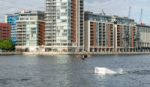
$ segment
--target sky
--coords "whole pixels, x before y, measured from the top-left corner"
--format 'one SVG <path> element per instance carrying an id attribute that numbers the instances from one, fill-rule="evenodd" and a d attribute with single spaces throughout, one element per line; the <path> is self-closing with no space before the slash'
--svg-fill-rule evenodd
<path id="1" fill-rule="evenodd" d="M 125 16 L 127 17 L 129 13 L 129 8 L 131 5 L 131 18 L 134 19 L 139 23 L 141 11 L 141 7 L 143 10 L 143 15 L 142 20 L 143 18 L 143 23 L 148 24 L 150 25 L 150 0 L 85 0 L 85 10 L 88 11 L 92 11 L 96 13 L 101 13 L 103 9 L 106 14 L 109 15 L 116 15 L 124 17 Z M 0 0 L 1 5 L 0 6 L 0 11 L 1 9 L 0 16 L 0 21 L 2 21 L 4 20 L 4 16 L 5 14 L 9 14 L 23 10 L 43 10 L 43 12 L 45 8 L 44 6 L 45 0 Z"/>

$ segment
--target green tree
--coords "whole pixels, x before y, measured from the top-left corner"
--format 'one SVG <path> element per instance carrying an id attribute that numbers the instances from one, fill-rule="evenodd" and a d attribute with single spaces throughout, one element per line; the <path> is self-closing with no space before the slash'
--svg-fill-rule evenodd
<path id="1" fill-rule="evenodd" d="M 10 50 L 8 51 L 13 50 L 15 49 L 15 47 L 10 39 L 8 40 L 0 40 L 0 49 L 5 50 Z"/>

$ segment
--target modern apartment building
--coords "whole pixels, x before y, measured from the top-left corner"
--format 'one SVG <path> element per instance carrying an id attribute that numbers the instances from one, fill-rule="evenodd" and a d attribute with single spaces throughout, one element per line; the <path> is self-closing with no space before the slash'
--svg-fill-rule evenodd
<path id="1" fill-rule="evenodd" d="M 84 46 L 84 37 L 83 39 L 84 33 L 84 27 L 83 23 L 84 19 L 84 0 L 46 0 L 46 22 L 45 39 L 45 51 L 50 52 L 48 51 L 57 52 L 71 52 L 82 51 Z"/>
<path id="2" fill-rule="evenodd" d="M 19 18 L 17 22 L 17 36 L 16 51 L 23 51 L 30 52 L 37 51 L 41 51 L 43 46 L 44 46 L 44 39 L 45 33 L 44 35 L 45 27 L 44 16 L 44 12 L 38 11 L 26 11 L 28 12 L 22 11 L 23 12 L 19 13 Z"/>
<path id="3" fill-rule="evenodd" d="M 139 39 L 140 37 L 139 43 L 139 47 L 141 52 L 150 52 L 150 26 L 144 25 L 139 24 L 138 26 L 137 24 L 137 28 L 139 33 Z"/>
<path id="4" fill-rule="evenodd" d="M 11 26 L 9 24 L 5 23 L 0 23 L 0 40 L 7 40 L 11 38 L 10 32 L 11 30 Z"/>
<path id="5" fill-rule="evenodd" d="M 85 34 L 84 34 L 85 39 L 84 43 L 85 41 L 85 50 L 89 52 L 101 52 L 109 50 L 107 51 L 113 51 L 114 49 L 113 50 L 114 46 L 114 28 L 113 28 L 114 26 L 112 22 L 111 23 L 111 19 L 112 21 L 111 16 L 106 16 L 98 14 L 94 14 L 91 12 L 85 12 L 85 23 L 84 21 Z"/>
<path id="6" fill-rule="evenodd" d="M 84 35 L 85 39 L 84 38 L 85 46 L 85 50 L 89 52 L 130 52 L 135 51 L 137 50 L 138 42 L 137 28 L 136 28 L 134 20 L 126 18 L 126 17 L 111 16 L 100 14 L 95 14 L 91 12 L 85 12 L 85 19 L 84 26 L 85 34 Z"/>
<path id="7" fill-rule="evenodd" d="M 114 18 L 116 23 L 114 23 L 115 27 L 115 33 L 116 37 L 115 35 L 116 40 L 115 41 L 116 45 L 115 47 L 117 48 L 117 52 L 137 52 L 138 50 L 139 35 L 138 31 L 136 27 L 136 22 L 132 19 L 130 19 L 126 17 L 116 17 Z"/>
<path id="8" fill-rule="evenodd" d="M 11 25 L 11 39 L 14 45 L 16 44 L 17 38 L 16 33 L 17 35 L 16 27 L 16 23 L 18 19 L 18 13 L 14 13 L 16 14 L 7 14 L 5 17 L 5 23 L 7 23 Z"/>

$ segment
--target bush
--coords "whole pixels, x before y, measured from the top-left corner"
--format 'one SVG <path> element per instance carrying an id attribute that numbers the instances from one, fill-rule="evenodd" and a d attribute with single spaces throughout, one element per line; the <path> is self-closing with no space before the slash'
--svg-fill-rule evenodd
<path id="1" fill-rule="evenodd" d="M 5 50 L 14 50 L 15 48 L 15 46 L 14 46 L 12 41 L 10 40 L 0 40 L 0 49 Z"/>

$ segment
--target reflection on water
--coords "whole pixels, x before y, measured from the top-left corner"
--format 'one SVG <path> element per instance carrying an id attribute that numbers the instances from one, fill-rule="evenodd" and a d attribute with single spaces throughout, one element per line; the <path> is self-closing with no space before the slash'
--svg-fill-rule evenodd
<path id="1" fill-rule="evenodd" d="M 134 70 L 132 71 L 126 71 L 126 74 L 131 74 L 144 75 L 150 75 L 150 70 Z"/>
<path id="2" fill-rule="evenodd" d="M 133 55 L 129 56 L 124 55 L 120 56 L 117 55 L 113 56 L 112 55 L 98 56 L 91 57 L 85 60 L 83 60 L 77 56 L 70 56 L 64 55 L 66 56 L 0 56 L 0 87 L 150 87 L 150 60 L 149 55 L 141 56 L 137 55 L 137 56 Z M 108 75 L 100 76 L 94 73 L 95 66 L 96 67 L 103 67 L 107 68 L 116 72 L 120 72 L 119 69 L 121 69 L 123 73 L 123 74 Z"/>

